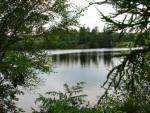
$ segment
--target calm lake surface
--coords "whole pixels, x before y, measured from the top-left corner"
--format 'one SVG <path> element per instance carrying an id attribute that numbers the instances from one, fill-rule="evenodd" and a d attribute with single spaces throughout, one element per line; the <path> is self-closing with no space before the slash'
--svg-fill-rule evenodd
<path id="1" fill-rule="evenodd" d="M 67 83 L 67 84 L 71 85 L 75 85 L 78 82 L 85 82 L 86 84 L 85 83 L 84 93 L 88 95 L 87 99 L 90 103 L 92 105 L 96 104 L 97 100 L 98 100 L 98 96 L 102 95 L 104 91 L 105 90 L 101 88 L 102 83 L 103 84 L 110 69 L 121 62 L 123 58 L 121 54 L 129 50 L 130 49 L 124 48 L 120 49 L 90 49 L 82 50 L 84 49 L 72 50 L 64 50 L 48 51 L 49 56 L 52 60 L 53 62 L 52 68 L 53 66 L 53 70 L 51 73 L 47 74 L 39 74 L 42 80 L 41 84 L 37 86 L 38 87 L 33 90 L 29 91 L 30 90 L 24 90 L 25 94 L 26 95 L 19 95 L 19 101 L 17 104 L 21 107 L 27 112 L 25 113 L 31 113 L 31 107 L 36 108 L 38 107 L 36 106 L 35 105 L 35 100 L 38 96 L 40 92 L 40 94 L 45 94 L 45 92 L 56 90 L 59 91 L 57 90 L 63 91 L 63 84 Z"/>

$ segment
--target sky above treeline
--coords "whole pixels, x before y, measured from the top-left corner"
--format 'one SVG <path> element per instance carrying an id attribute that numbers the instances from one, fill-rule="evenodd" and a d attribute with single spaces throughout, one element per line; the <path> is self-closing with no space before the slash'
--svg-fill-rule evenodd
<path id="1" fill-rule="evenodd" d="M 106 27 L 106 24 L 102 21 L 100 16 L 99 13 L 96 8 L 98 8 L 103 14 L 108 15 L 109 13 L 114 11 L 112 7 L 107 5 L 96 5 L 94 6 L 90 6 L 87 10 L 83 12 L 83 16 L 80 17 L 79 21 L 82 26 L 89 27 L 91 29 L 92 29 L 96 26 L 98 26 L 99 31 L 102 31 L 105 25 Z M 72 2 L 76 5 L 79 6 L 84 7 L 88 6 L 89 2 L 96 1 L 97 3 L 97 1 L 99 2 L 103 0 L 69 0 Z"/>

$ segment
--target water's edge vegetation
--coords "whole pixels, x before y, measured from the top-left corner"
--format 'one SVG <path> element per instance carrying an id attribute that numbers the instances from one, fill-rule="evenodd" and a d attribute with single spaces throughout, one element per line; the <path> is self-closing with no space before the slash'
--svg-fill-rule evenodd
<path id="1" fill-rule="evenodd" d="M 136 35 L 135 33 L 126 33 L 125 37 L 121 37 L 119 33 L 115 32 L 108 31 L 104 29 L 104 31 L 103 32 L 99 32 L 96 26 L 93 30 L 88 29 L 90 28 L 80 27 L 80 29 L 78 30 L 74 29 L 62 30 L 55 30 L 55 29 L 49 32 L 44 33 L 43 35 L 37 36 L 37 37 L 27 41 L 27 42 L 22 41 L 18 42 L 18 44 L 12 46 L 13 49 L 26 50 L 36 49 L 38 50 L 45 49 L 43 50 L 58 49 L 80 49 L 99 48 L 117 48 L 130 47 L 134 47 L 133 43 L 135 39 Z"/>

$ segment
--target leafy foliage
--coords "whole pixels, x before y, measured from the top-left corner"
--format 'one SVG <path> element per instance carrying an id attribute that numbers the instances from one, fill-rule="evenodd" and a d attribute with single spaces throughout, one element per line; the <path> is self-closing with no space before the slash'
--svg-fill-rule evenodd
<path id="1" fill-rule="evenodd" d="M 150 65 L 149 59 L 150 55 L 149 50 L 150 52 L 149 38 L 150 20 L 149 9 L 150 2 L 147 0 L 132 0 L 128 1 L 122 0 L 103 0 L 105 1 L 92 3 L 93 4 L 105 4 L 112 5 L 115 10 L 115 13 L 109 15 L 105 15 L 100 11 L 98 10 L 103 20 L 108 23 L 107 29 L 111 31 L 116 31 L 120 32 L 120 37 L 125 37 L 126 35 L 125 31 L 126 32 L 134 32 L 136 35 L 135 39 L 133 42 L 134 46 L 139 46 L 144 48 L 141 50 L 135 51 L 131 51 L 131 53 L 125 58 L 121 64 L 111 70 L 108 75 L 107 80 L 104 84 L 105 87 L 106 85 L 106 92 L 101 98 L 99 102 L 100 108 L 104 109 L 106 113 L 110 110 L 106 107 L 111 107 L 113 109 L 117 109 L 127 113 L 149 113 L 150 108 L 148 108 L 150 100 L 149 99 L 149 87 L 150 89 L 149 82 L 149 76 L 150 70 L 149 63 Z M 121 21 L 117 17 L 121 16 L 124 17 Z M 112 106 L 107 106 L 110 104 Z"/>
<path id="2" fill-rule="evenodd" d="M 14 113 L 23 112 L 23 111 L 22 109 L 17 107 L 15 103 L 17 100 L 18 102 L 18 98 L 16 98 L 15 94 L 22 94 L 24 93 L 20 91 L 11 84 L 9 83 L 3 83 L 5 82 L 4 79 L 1 78 L 0 85 L 0 93 L 1 91 L 0 96 L 0 112 L 3 113 Z"/>
<path id="3" fill-rule="evenodd" d="M 50 65 L 51 67 L 50 61 L 45 52 L 32 48 L 33 41 L 36 37 L 42 35 L 46 31 L 51 29 L 64 28 L 77 24 L 77 20 L 78 16 L 76 15 L 78 11 L 75 8 L 71 10 L 70 7 L 70 3 L 66 0 L 2 0 L 0 3 L 0 82 L 1 92 L 0 99 L 4 104 L 0 107 L 1 111 L 8 112 L 16 112 L 15 109 L 16 109 L 13 101 L 15 100 L 15 96 L 18 92 L 18 86 L 28 87 L 37 85 L 40 79 L 36 76 L 38 72 L 46 72 L 50 71 Z M 18 50 L 11 49 L 18 43 L 22 46 L 20 42 L 24 43 L 28 42 L 28 45 L 22 49 Z M 31 47 L 29 50 L 27 46 Z M 48 25 L 45 29 L 45 25 Z M 5 96 L 5 94 L 8 90 L 8 92 Z"/>
<path id="4" fill-rule="evenodd" d="M 40 111 L 41 112 L 34 111 L 34 113 L 40 113 L 42 112 L 45 113 L 59 113 L 57 112 L 64 113 L 64 112 L 67 113 L 73 112 L 72 113 L 78 112 L 78 111 L 82 105 L 83 105 L 85 101 L 84 98 L 88 95 L 82 94 L 83 88 L 83 84 L 85 83 L 81 82 L 79 83 L 76 84 L 78 85 L 70 87 L 66 84 L 64 84 L 64 92 L 58 91 L 59 92 L 55 91 L 45 93 L 50 97 L 45 97 L 41 95 L 39 96 L 41 97 L 37 98 L 36 102 L 41 102 L 40 109 Z"/>

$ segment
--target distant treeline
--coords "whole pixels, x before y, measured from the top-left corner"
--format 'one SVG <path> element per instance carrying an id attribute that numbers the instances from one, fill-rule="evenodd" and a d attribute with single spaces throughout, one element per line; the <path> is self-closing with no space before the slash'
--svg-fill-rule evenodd
<path id="1" fill-rule="evenodd" d="M 88 28 L 82 27 L 78 30 L 75 29 L 65 30 L 60 29 L 62 30 L 56 29 L 58 30 L 53 30 L 50 32 L 45 33 L 42 35 L 32 39 L 35 39 L 27 42 L 20 42 L 18 47 L 21 48 L 27 48 L 46 49 L 73 49 L 90 48 L 102 48 L 121 47 L 128 47 L 133 45 L 130 43 L 134 40 L 135 36 L 135 34 L 133 33 L 126 33 L 122 38 L 119 33 L 109 31 L 105 29 L 104 28 L 103 32 L 99 32 L 97 27 L 91 30 Z"/>

